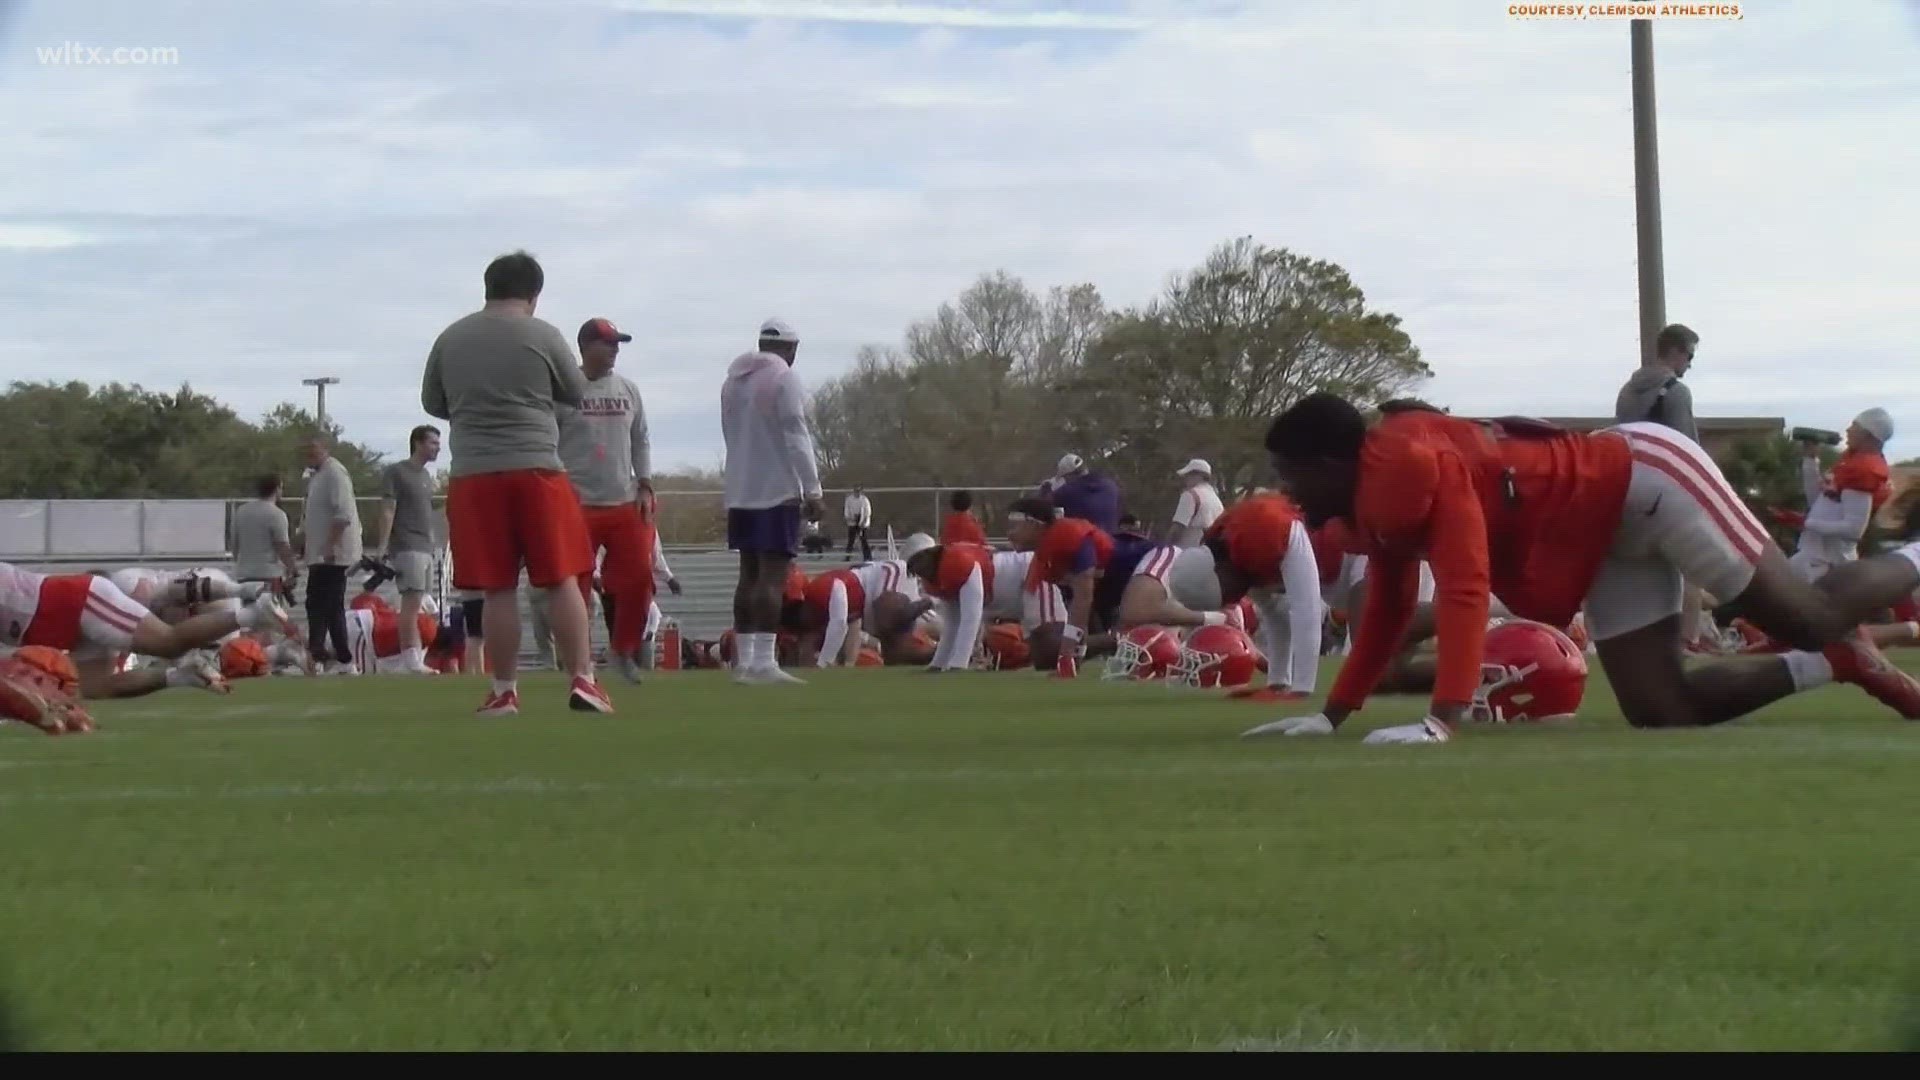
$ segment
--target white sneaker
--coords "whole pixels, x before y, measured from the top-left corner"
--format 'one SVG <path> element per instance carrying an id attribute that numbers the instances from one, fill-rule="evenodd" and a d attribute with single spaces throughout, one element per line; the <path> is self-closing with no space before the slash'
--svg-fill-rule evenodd
<path id="1" fill-rule="evenodd" d="M 289 616 L 285 607 L 277 598 L 269 594 L 262 594 L 246 608 L 248 618 L 242 620 L 242 624 L 251 628 L 276 630 L 285 636 L 300 639 L 300 632 Z"/>
<path id="2" fill-rule="evenodd" d="M 752 668 L 742 668 L 736 674 L 733 681 L 745 685 L 805 685 L 805 680 L 799 678 L 774 665 Z"/>
<path id="3" fill-rule="evenodd" d="M 326 664 L 326 673 L 330 675 L 347 676 L 356 676 L 360 674 L 358 668 L 353 664 L 334 661 Z"/>

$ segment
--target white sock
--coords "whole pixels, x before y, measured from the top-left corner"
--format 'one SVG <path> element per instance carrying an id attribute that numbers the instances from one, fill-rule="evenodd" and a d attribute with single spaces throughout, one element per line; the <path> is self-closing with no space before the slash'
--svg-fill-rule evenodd
<path id="1" fill-rule="evenodd" d="M 755 666 L 761 668 L 771 668 L 777 666 L 777 657 L 776 634 L 759 633 L 754 635 L 755 641 Z"/>
<path id="2" fill-rule="evenodd" d="M 503 680 L 496 678 L 491 681 L 494 695 L 502 695 L 517 692 L 517 680 Z"/>
<path id="3" fill-rule="evenodd" d="M 1804 691 L 1826 685 L 1833 681 L 1832 666 L 1823 654 L 1810 652 L 1793 651 L 1781 654 L 1796 691 Z"/>

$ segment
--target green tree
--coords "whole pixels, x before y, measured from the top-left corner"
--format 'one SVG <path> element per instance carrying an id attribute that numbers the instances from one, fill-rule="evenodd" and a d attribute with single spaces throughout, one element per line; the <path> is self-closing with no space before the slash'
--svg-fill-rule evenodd
<path id="1" fill-rule="evenodd" d="M 96 387 L 76 382 L 13 383 L 0 398 L 0 429 L 10 433 L 8 453 L 0 456 L 0 498 L 233 498 L 251 495 L 254 477 L 270 468 L 282 470 L 292 488 L 300 470 L 299 442 L 316 427 L 313 416 L 289 404 L 276 407 L 257 424 L 245 421 L 224 404 L 185 385 L 172 394 L 116 383 Z M 335 426 L 336 454 L 348 467 L 359 489 L 368 491 L 377 480 L 380 454 L 341 439 Z"/>

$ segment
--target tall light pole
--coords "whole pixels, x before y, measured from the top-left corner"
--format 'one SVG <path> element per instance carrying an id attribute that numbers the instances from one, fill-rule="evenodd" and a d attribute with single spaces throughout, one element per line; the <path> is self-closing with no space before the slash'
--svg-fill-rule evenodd
<path id="1" fill-rule="evenodd" d="M 341 380 L 337 377 L 328 376 L 302 379 L 303 384 L 315 387 L 317 396 L 317 421 L 320 428 L 324 431 L 327 426 L 326 395 L 328 386 L 339 384 Z"/>
<path id="2" fill-rule="evenodd" d="M 1652 362 L 1658 333 L 1666 324 L 1662 230 L 1661 221 L 1652 29 L 1650 20 L 1636 18 L 1630 22 L 1632 109 L 1633 118 L 1640 334 L 1643 364 Z"/>

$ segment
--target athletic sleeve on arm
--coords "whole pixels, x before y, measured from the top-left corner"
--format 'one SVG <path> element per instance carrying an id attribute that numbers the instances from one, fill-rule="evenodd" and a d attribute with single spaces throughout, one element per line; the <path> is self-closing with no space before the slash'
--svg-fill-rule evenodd
<path id="1" fill-rule="evenodd" d="M 1822 495 L 1823 485 L 1822 471 L 1816 459 L 1805 457 L 1801 458 L 1801 479 L 1803 494 L 1810 510 Z"/>
<path id="2" fill-rule="evenodd" d="M 929 667 L 934 670 L 942 670 L 956 665 L 954 653 L 960 649 L 958 627 L 962 619 L 959 602 L 939 598 L 935 604 L 941 620 L 942 633 Z"/>
<path id="3" fill-rule="evenodd" d="M 1287 599 L 1285 647 L 1276 643 L 1275 648 L 1287 647 L 1290 651 L 1289 687 L 1311 693 L 1316 686 L 1323 619 L 1317 564 L 1310 539 L 1303 524 L 1296 519 L 1292 524 L 1287 550 L 1279 572 Z M 1262 627 L 1278 626 L 1283 622 L 1262 611 Z M 1269 653 L 1270 668 L 1278 666 L 1278 654 Z"/>
<path id="4" fill-rule="evenodd" d="M 983 612 L 985 600 L 985 590 L 980 568 L 976 564 L 961 587 L 958 603 L 958 627 L 954 639 L 954 654 L 949 662 L 956 666 L 965 666 L 971 658 L 983 629 Z M 947 643 L 943 636 L 942 647 Z"/>
<path id="5" fill-rule="evenodd" d="M 1432 702 L 1436 707 L 1470 704 L 1480 683 L 1480 665 L 1489 612 L 1490 572 L 1485 519 L 1469 473 L 1457 456 L 1441 456 L 1428 537 L 1429 562 L 1435 581 L 1434 602 L 1437 666 Z M 1418 564 L 1414 578 L 1417 589 Z"/>
<path id="6" fill-rule="evenodd" d="M 1842 514 L 1838 520 L 1815 520 L 1810 515 L 1803 525 L 1804 529 L 1827 537 L 1857 541 L 1863 537 L 1870 518 L 1873 495 L 1864 491 L 1848 489 L 1839 492 Z"/>
<path id="7" fill-rule="evenodd" d="M 806 414 L 804 394 L 799 378 L 789 370 L 782 376 L 777 397 L 777 417 L 788 464 L 807 497 L 818 498 L 822 494 L 812 435 Z"/>
<path id="8" fill-rule="evenodd" d="M 1411 620 L 1418 587 L 1418 559 L 1411 556 L 1378 556 L 1369 558 L 1366 574 L 1367 590 L 1366 601 L 1349 655 L 1337 675 L 1328 703 L 1356 711 L 1362 707 L 1390 663 L 1400 639 Z"/>
<path id="9" fill-rule="evenodd" d="M 835 580 L 831 588 L 828 606 L 828 620 L 818 658 L 821 666 L 828 666 L 841 654 L 849 629 L 848 597 L 844 580 Z"/>
<path id="10" fill-rule="evenodd" d="M 673 575 L 664 556 L 664 546 L 656 531 L 652 555 L 652 567 L 656 581 L 672 580 Z"/>

